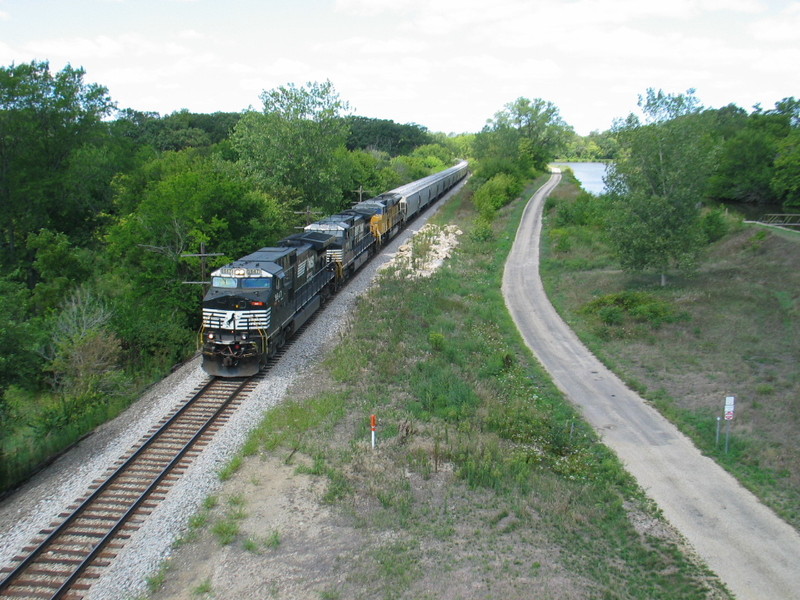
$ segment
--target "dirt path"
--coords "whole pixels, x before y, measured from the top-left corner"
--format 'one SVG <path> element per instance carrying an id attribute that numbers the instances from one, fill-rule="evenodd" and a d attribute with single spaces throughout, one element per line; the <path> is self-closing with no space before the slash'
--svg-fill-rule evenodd
<path id="1" fill-rule="evenodd" d="M 529 201 L 505 268 L 503 286 L 506 303 L 524 339 L 559 387 L 578 407 L 647 493 L 659 506 L 668 520 L 682 533 L 708 565 L 740 600 L 794 599 L 800 597 L 800 534 L 776 516 L 718 465 L 700 453 L 686 437 L 600 363 L 582 344 L 556 313 L 545 294 L 539 276 L 539 241 L 544 200 L 560 180 L 560 174 L 556 173 Z"/>

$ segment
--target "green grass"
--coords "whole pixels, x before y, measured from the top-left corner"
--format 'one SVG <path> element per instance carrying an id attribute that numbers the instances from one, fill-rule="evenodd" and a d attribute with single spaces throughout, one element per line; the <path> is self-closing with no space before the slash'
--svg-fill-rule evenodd
<path id="1" fill-rule="evenodd" d="M 117 416 L 139 397 L 140 392 L 163 375 L 163 372 L 129 377 L 123 392 L 117 395 L 107 395 L 92 399 L 74 398 L 48 393 L 35 393 L 13 386 L 3 392 L 7 411 L 0 420 L 2 431 L 0 438 L 0 492 L 11 489 L 54 460 L 97 427 Z"/>
<path id="2" fill-rule="evenodd" d="M 169 564 L 166 562 L 162 562 L 157 571 L 153 574 L 145 578 L 146 585 L 150 593 L 154 593 L 160 590 L 164 583 L 169 569 Z"/>
<path id="3" fill-rule="evenodd" d="M 195 587 L 192 590 L 192 595 L 199 596 L 212 594 L 212 586 L 210 578 L 207 578 Z"/>
<path id="4" fill-rule="evenodd" d="M 304 395 L 271 411 L 247 444 L 247 455 L 261 452 L 308 457 L 297 470 L 329 479 L 325 500 L 363 530 L 371 548 L 342 567 L 347 577 L 322 597 L 355 597 L 371 582 L 378 582 L 378 598 L 434 598 L 465 578 L 485 597 L 530 598 L 727 598 L 718 582 L 682 552 L 679 540 L 639 534 L 631 525 L 631 511 L 658 520 L 657 513 L 625 471 L 553 385 L 525 347 L 506 310 L 499 284 L 523 205 L 519 202 L 499 211 L 493 223 L 477 222 L 472 207 L 463 197 L 448 204 L 437 217 L 439 223 L 456 222 L 465 233 L 453 257 L 431 278 L 412 281 L 387 272 L 360 302 L 351 328 L 314 376 L 331 392 Z M 369 414 L 379 415 L 378 450 L 369 446 Z M 557 595 L 547 586 L 555 580 L 564 582 Z"/>
<path id="5" fill-rule="evenodd" d="M 281 536 L 279 530 L 272 530 L 264 541 L 265 548 L 273 549 L 277 548 L 281 542 Z"/>
<path id="6" fill-rule="evenodd" d="M 548 203 L 542 251 L 545 286 L 558 311 L 592 351 L 690 437 L 702 451 L 716 460 L 791 524 L 800 528 L 800 450 L 794 442 L 799 432 L 793 415 L 800 389 L 796 358 L 800 355 L 800 323 L 798 307 L 800 235 L 740 224 L 729 217 L 726 234 L 709 246 L 694 274 L 671 273 L 668 287 L 660 287 L 654 274 L 625 274 L 616 267 L 603 242 L 602 229 L 573 217 L 585 210 L 572 207 L 586 201 L 569 180 L 561 185 Z M 737 410 L 728 454 L 716 440 L 716 423 L 727 395 L 737 395 Z"/>
<path id="7" fill-rule="evenodd" d="M 226 517 L 214 523 L 211 529 L 212 533 L 216 536 L 221 545 L 228 545 L 234 542 L 239 534 L 240 529 L 240 525 L 237 519 L 229 517 Z"/>

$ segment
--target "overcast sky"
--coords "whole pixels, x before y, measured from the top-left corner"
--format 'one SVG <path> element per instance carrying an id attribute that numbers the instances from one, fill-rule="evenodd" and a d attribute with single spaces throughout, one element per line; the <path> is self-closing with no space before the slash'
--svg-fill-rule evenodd
<path id="1" fill-rule="evenodd" d="M 693 87 L 704 106 L 718 107 L 733 103 L 750 111 L 756 102 L 769 109 L 786 96 L 800 97 L 800 1 L 754 0 L 129 0 L 0 0 L 0 66 L 47 59 L 54 71 L 68 64 L 86 69 L 85 81 L 104 85 L 119 107 L 166 114 L 185 108 L 193 112 L 237 111 L 261 107 L 260 92 L 287 84 L 329 80 L 357 115 L 417 123 L 444 133 L 477 132 L 503 105 L 520 97 L 548 99 L 560 108 L 561 116 L 581 134 L 608 129 L 614 120 L 635 110 L 638 96 L 650 86 L 677 94 Z"/>

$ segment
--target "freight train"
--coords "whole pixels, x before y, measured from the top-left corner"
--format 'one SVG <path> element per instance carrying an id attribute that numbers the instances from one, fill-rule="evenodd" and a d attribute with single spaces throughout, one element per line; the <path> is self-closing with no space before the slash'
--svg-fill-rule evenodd
<path id="1" fill-rule="evenodd" d="M 350 209 L 307 225 L 303 231 L 279 241 L 275 247 L 265 247 L 213 271 L 211 275 L 211 285 L 202 302 L 202 367 L 209 374 L 222 377 L 241 377 L 256 374 L 287 340 L 321 307 L 325 300 L 350 279 L 357 270 L 425 208 L 440 198 L 467 175 L 468 163 L 464 160 L 455 166 L 356 204 Z"/>

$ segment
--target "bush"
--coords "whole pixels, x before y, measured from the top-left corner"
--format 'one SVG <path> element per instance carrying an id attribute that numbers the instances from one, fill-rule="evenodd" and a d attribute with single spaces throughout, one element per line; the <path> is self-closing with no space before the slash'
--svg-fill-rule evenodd
<path id="1" fill-rule="evenodd" d="M 474 229 L 470 232 L 470 238 L 477 242 L 485 242 L 491 240 L 494 235 L 491 223 L 491 219 L 480 216 L 476 219 Z"/>
<path id="2" fill-rule="evenodd" d="M 622 307 L 615 305 L 608 305 L 601 308 L 597 311 L 597 314 L 600 319 L 605 325 L 616 326 L 624 324 L 625 312 Z"/>
<path id="3" fill-rule="evenodd" d="M 724 208 L 718 207 L 704 213 L 701 218 L 701 229 L 708 243 L 717 241 L 726 235 L 729 231 L 729 227 Z"/>
<path id="4" fill-rule="evenodd" d="M 600 210 L 601 210 L 600 202 L 597 198 L 586 192 L 581 192 L 573 202 L 563 202 L 559 203 L 555 221 L 557 227 L 578 226 L 588 226 L 599 222 L 601 218 Z"/>
<path id="5" fill-rule="evenodd" d="M 432 348 L 437 351 L 440 351 L 444 348 L 445 338 L 443 334 L 439 332 L 431 332 L 429 335 L 429 342 Z"/>
<path id="6" fill-rule="evenodd" d="M 499 173 L 491 178 L 476 191 L 473 197 L 473 202 L 480 213 L 483 217 L 491 219 L 496 211 L 504 206 L 514 199 L 521 190 L 521 184 L 517 178 L 506 173 Z"/>
<path id="7" fill-rule="evenodd" d="M 588 303 L 580 310 L 583 314 L 594 315 L 606 326 L 622 326 L 628 321 L 639 323 L 649 323 L 654 329 L 665 323 L 675 322 L 685 317 L 677 312 L 671 304 L 650 293 L 633 291 L 625 291 L 617 293 L 604 295 Z"/>
<path id="8" fill-rule="evenodd" d="M 560 253 L 564 253 L 569 252 L 572 248 L 572 243 L 570 239 L 570 233 L 567 229 L 559 228 L 551 229 L 549 233 L 554 251 Z"/>

